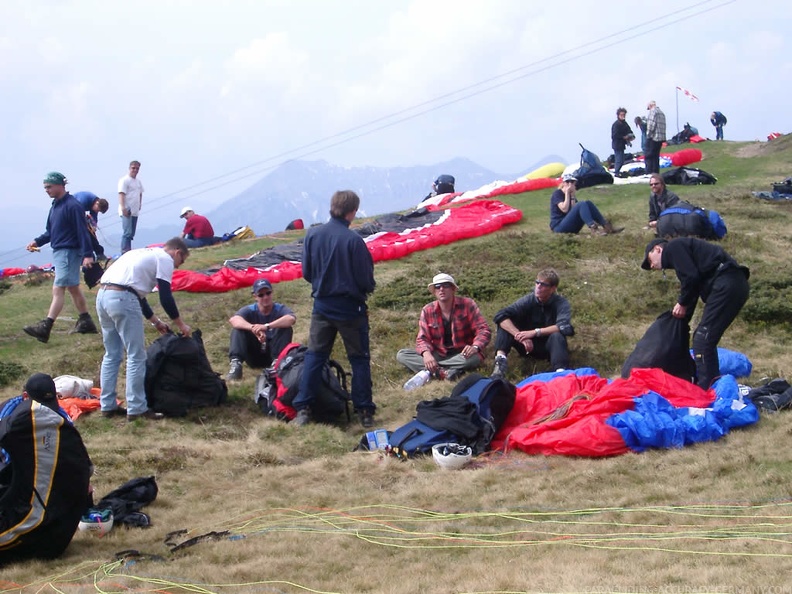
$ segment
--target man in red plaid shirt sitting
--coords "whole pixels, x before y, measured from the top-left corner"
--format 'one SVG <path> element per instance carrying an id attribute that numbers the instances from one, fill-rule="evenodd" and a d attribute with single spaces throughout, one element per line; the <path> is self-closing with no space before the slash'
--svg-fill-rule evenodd
<path id="1" fill-rule="evenodd" d="M 424 306 L 421 312 L 415 349 L 401 349 L 397 354 L 397 360 L 411 371 L 416 373 L 426 369 L 434 376 L 451 380 L 456 379 L 464 372 L 479 367 L 483 361 L 483 352 L 491 338 L 491 330 L 475 301 L 470 298 L 457 296 L 458 287 L 453 277 L 447 273 L 436 274 L 428 287 L 436 300 Z"/>

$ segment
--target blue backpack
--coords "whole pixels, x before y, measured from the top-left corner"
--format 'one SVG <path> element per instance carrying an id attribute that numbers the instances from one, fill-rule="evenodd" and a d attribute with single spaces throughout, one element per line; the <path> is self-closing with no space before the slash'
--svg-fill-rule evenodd
<path id="1" fill-rule="evenodd" d="M 723 239 L 727 232 L 726 224 L 718 212 L 701 208 L 685 202 L 681 201 L 660 213 L 657 223 L 657 236 L 670 238 L 679 237 L 697 237 L 709 240 Z"/>
<path id="2" fill-rule="evenodd" d="M 409 457 L 428 453 L 435 444 L 451 442 L 471 446 L 475 456 L 488 449 L 493 438 L 513 407 L 517 389 L 504 379 L 485 378 L 478 374 L 471 374 L 457 384 L 449 397 L 419 402 L 416 417 L 389 435 L 389 444 L 397 454 Z"/>

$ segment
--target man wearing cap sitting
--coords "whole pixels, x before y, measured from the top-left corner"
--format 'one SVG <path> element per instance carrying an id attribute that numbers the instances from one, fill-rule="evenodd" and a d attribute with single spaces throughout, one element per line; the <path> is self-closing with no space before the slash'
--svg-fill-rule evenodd
<path id="1" fill-rule="evenodd" d="M 68 291 L 79 314 L 79 318 L 70 333 L 97 334 L 97 328 L 89 313 L 85 297 L 80 288 L 80 276 L 81 266 L 90 266 L 94 260 L 94 253 L 89 231 L 86 226 L 84 210 L 78 201 L 66 191 L 65 186 L 68 182 L 65 176 L 58 172 L 50 172 L 43 180 L 44 190 L 52 201 L 44 233 L 27 245 L 27 250 L 33 252 L 50 242 L 52 250 L 52 256 L 55 269 L 51 304 L 46 318 L 35 324 L 23 327 L 24 332 L 44 343 L 48 342 L 53 325 L 63 308 L 66 290 Z"/>
<path id="2" fill-rule="evenodd" d="M 523 356 L 549 359 L 552 369 L 557 370 L 569 368 L 569 353 L 567 337 L 574 335 L 574 329 L 571 324 L 571 308 L 569 302 L 556 292 L 560 281 L 557 272 L 553 269 L 544 269 L 537 274 L 533 292 L 497 312 L 494 319 L 498 327 L 495 342 L 496 357 L 492 377 L 505 378 L 507 371 L 507 355 L 513 347 Z"/>
<path id="3" fill-rule="evenodd" d="M 458 288 L 452 275 L 442 273 L 435 275 L 428 287 L 431 293 L 436 297 L 435 301 L 424 306 L 420 315 L 418 332 L 415 349 L 401 349 L 397 354 L 397 361 L 415 373 L 426 369 L 433 375 L 451 380 L 458 378 L 461 373 L 479 367 L 483 360 L 483 351 L 491 340 L 491 330 L 475 301 L 471 298 L 455 296 Z"/>
<path id="4" fill-rule="evenodd" d="M 194 248 L 207 246 L 215 243 L 213 227 L 207 218 L 201 215 L 195 213 L 191 207 L 185 206 L 181 211 L 180 217 L 186 220 L 184 228 L 181 236 L 189 248 Z"/>
<path id="5" fill-rule="evenodd" d="M 699 323 L 693 334 L 692 344 L 697 376 L 697 385 L 706 390 L 720 374 L 717 346 L 720 339 L 744 305 L 749 295 L 749 268 L 740 265 L 721 247 L 696 238 L 685 237 L 668 240 L 658 238 L 649 242 L 645 250 L 645 256 L 641 266 L 645 270 L 674 269 L 681 285 L 677 301 L 672 310 L 672 315 L 677 318 L 691 320 L 699 297 L 706 304 Z"/>
<path id="6" fill-rule="evenodd" d="M 230 365 L 227 380 L 241 380 L 243 372 L 243 362 L 254 368 L 266 368 L 271 366 L 286 345 L 292 342 L 293 328 L 297 317 L 290 308 L 280 303 L 274 302 L 272 285 L 267 279 L 258 279 L 253 285 L 252 292 L 256 298 L 255 303 L 245 306 L 234 314 L 229 320 L 232 328 L 229 351 Z"/>

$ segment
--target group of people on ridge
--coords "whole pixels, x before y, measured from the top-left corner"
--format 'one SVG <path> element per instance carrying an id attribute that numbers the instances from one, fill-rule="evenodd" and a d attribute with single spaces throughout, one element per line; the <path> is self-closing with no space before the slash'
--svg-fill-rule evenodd
<path id="1" fill-rule="evenodd" d="M 359 209 L 360 199 L 353 191 L 338 191 L 331 197 L 329 222 L 309 229 L 303 242 L 302 277 L 311 284 L 313 303 L 307 351 L 298 395 L 292 403 L 298 414 L 293 422 L 300 427 L 311 420 L 311 407 L 320 378 L 337 336 L 341 335 L 352 370 L 351 398 L 362 425 L 370 428 L 374 424 L 367 299 L 376 287 L 372 257 L 362 237 L 349 228 Z M 189 336 L 193 330 L 181 318 L 171 289 L 172 273 L 187 260 L 190 248 L 182 237 L 173 237 L 161 247 L 127 250 L 102 274 L 96 307 L 105 349 L 101 367 L 101 414 L 106 417 L 125 415 L 128 420 L 162 418 L 147 407 L 144 387 L 146 356 L 143 320 L 148 320 L 160 334 L 170 332 L 170 325 L 155 315 L 146 298 L 156 287 L 163 310 L 183 335 Z M 721 247 L 690 237 L 668 240 L 657 238 L 646 247 L 643 269 L 674 269 L 683 285 L 672 315 L 690 320 L 699 297 L 708 305 L 692 340 L 699 385 L 706 388 L 719 373 L 716 344 L 748 298 L 748 269 L 737 264 Z M 474 299 L 457 295 L 459 287 L 451 275 L 439 272 L 427 286 L 435 299 L 421 310 L 415 347 L 399 350 L 396 360 L 413 372 L 427 371 L 433 376 L 450 380 L 482 365 L 493 334 Z M 548 268 L 537 273 L 532 292 L 496 313 L 494 378 L 507 375 L 507 356 L 513 348 L 521 355 L 547 359 L 554 370 L 568 369 L 570 362 L 567 338 L 574 335 L 569 302 L 557 292 L 560 280 L 555 270 Z M 46 232 L 28 246 L 30 250 L 51 242 L 55 267 L 52 302 L 47 319 L 23 330 L 46 343 L 68 290 L 80 315 L 73 332 L 97 333 L 79 285 L 79 267 L 93 261 L 94 254 L 83 206 L 65 190 L 66 178 L 55 171 L 44 178 L 44 191 L 53 199 Z M 292 338 L 296 315 L 288 306 L 275 302 L 271 282 L 259 278 L 251 288 L 256 302 L 240 309 L 230 319 L 229 380 L 241 379 L 244 362 L 255 368 L 269 367 Z M 576 233 L 586 224 L 597 234 L 618 233 L 590 202 L 575 200 L 575 176 L 566 176 L 551 198 L 551 227 L 554 232 Z M 650 227 L 662 210 L 680 200 L 666 188 L 659 174 L 652 174 L 649 207 Z M 126 408 L 118 405 L 117 378 L 126 352 Z M 186 206 L 182 214 L 192 218 L 199 216 Z"/>

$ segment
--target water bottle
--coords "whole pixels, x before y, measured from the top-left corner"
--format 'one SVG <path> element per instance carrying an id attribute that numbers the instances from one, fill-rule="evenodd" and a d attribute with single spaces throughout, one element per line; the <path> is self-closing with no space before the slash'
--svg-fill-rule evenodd
<path id="1" fill-rule="evenodd" d="M 428 370 L 424 369 L 417 373 L 403 385 L 404 390 L 409 391 L 417 388 L 427 383 L 430 379 L 431 375 Z"/>

